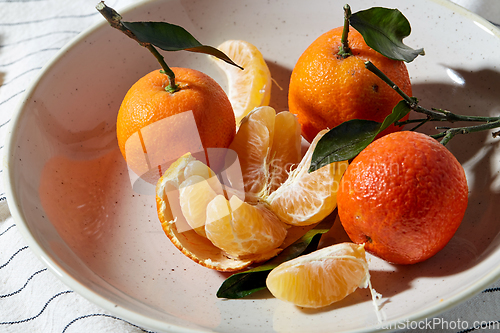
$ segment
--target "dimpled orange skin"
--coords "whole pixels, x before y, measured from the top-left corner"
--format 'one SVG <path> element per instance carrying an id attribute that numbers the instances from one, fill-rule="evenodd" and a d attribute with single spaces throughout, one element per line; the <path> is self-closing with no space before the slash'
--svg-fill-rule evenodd
<path id="1" fill-rule="evenodd" d="M 288 100 L 290 112 L 296 114 L 302 127 L 302 134 L 307 141 L 311 142 L 318 132 L 326 128 L 333 128 L 348 120 L 355 119 L 366 119 L 381 122 L 392 110 L 401 98 L 395 91 L 375 75 L 365 68 L 364 62 L 369 60 L 383 72 L 408 95 L 412 97 L 411 83 L 404 62 L 389 59 L 367 46 L 362 37 L 356 30 L 351 27 L 348 36 L 348 41 L 353 55 L 344 59 L 338 55 L 343 26 L 329 31 L 317 38 L 304 52 L 298 60 L 292 72 L 290 83 Z M 401 129 L 401 127 L 392 125 L 381 133 L 384 135 Z"/>
<path id="2" fill-rule="evenodd" d="M 165 87 L 169 85 L 168 77 L 157 70 L 151 72 L 140 79 L 130 88 L 123 100 L 117 118 L 117 136 L 119 147 L 124 157 L 133 168 L 134 162 L 127 158 L 125 151 L 125 144 L 130 136 L 139 130 L 162 119 L 188 111 L 192 111 L 202 143 L 204 148 L 227 148 L 234 138 L 236 131 L 235 117 L 230 103 L 225 93 L 218 83 L 209 76 L 199 71 L 192 69 L 175 67 L 171 68 L 176 77 L 176 83 L 180 85 L 180 90 L 173 93 L 165 92 Z M 161 139 L 163 133 L 156 133 L 158 146 L 154 147 L 154 143 L 150 143 L 149 149 L 169 149 Z M 142 151 L 137 158 L 143 159 Z M 188 151 L 179 152 L 180 156 Z M 187 136 L 190 133 L 183 133 Z"/>
<path id="3" fill-rule="evenodd" d="M 355 158 L 348 168 L 341 181 L 338 193 L 338 212 L 342 225 L 352 241 L 359 244 L 364 243 L 367 251 L 389 262 L 397 264 L 412 264 L 423 261 L 433 256 L 449 242 L 462 221 L 468 202 L 468 188 L 464 170 L 451 152 L 433 138 L 417 132 L 403 131 L 387 135 L 373 142 Z"/>

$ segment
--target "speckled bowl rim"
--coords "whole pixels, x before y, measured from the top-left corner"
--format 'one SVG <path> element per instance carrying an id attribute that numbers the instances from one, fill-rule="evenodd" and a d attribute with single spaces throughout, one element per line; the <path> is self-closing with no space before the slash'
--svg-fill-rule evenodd
<path id="1" fill-rule="evenodd" d="M 187 332 L 199 332 L 198 330 L 194 330 L 175 325 L 169 324 L 163 321 L 139 314 L 131 310 L 120 307 L 84 285 L 70 275 L 47 255 L 44 250 L 31 233 L 27 225 L 26 220 L 19 206 L 19 198 L 12 185 L 12 181 L 16 172 L 13 168 L 12 153 L 16 148 L 14 139 L 18 134 L 18 125 L 24 114 L 29 111 L 25 109 L 26 102 L 36 90 L 45 74 L 50 71 L 55 64 L 64 57 L 67 51 L 80 43 L 92 33 L 107 26 L 107 22 L 103 20 L 86 29 L 67 44 L 44 66 L 30 86 L 24 93 L 21 100 L 13 114 L 5 145 L 6 149 L 3 161 L 4 172 L 3 177 L 8 206 L 16 225 L 29 247 L 44 265 L 59 279 L 78 294 L 116 316 L 149 329 L 164 331 Z M 404 321 L 417 321 L 432 317 L 452 308 L 474 296 L 500 278 L 500 267 L 497 267 L 470 287 L 454 296 L 447 299 L 436 305 L 410 315 Z M 487 20 L 448 0 L 429 0 L 483 26 L 488 28 L 500 41 L 500 29 Z M 147 0 L 140 3 L 131 5 L 122 10 L 122 15 L 157 0 Z M 384 323 L 384 327 L 397 327 L 401 320 L 395 319 Z M 360 328 L 349 332 L 373 332 L 372 328 Z"/>

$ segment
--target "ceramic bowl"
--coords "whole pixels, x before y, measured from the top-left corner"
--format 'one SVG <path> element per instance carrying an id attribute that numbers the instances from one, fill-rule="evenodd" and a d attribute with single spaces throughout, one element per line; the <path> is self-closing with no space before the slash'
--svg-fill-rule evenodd
<path id="1" fill-rule="evenodd" d="M 373 287 L 382 295 L 379 323 L 369 291 L 361 289 L 334 305 L 318 310 L 305 310 L 275 299 L 266 290 L 240 300 L 219 299 L 214 295 L 227 274 L 209 270 L 192 262 L 177 250 L 164 235 L 157 217 L 154 193 L 132 189 L 127 167 L 118 149 L 115 134 L 115 121 L 121 101 L 130 86 L 141 77 L 159 66 L 149 52 L 108 25 L 103 19 L 102 23 L 88 29 L 69 44 L 47 65 L 26 93 L 14 116 L 7 144 L 5 175 L 9 207 L 19 229 L 32 249 L 46 266 L 69 287 L 106 310 L 137 325 L 161 332 L 192 332 L 205 331 L 228 332 L 329 332 L 334 322 L 336 332 L 371 331 L 386 328 L 397 328 L 398 323 L 434 316 L 476 294 L 500 277 L 500 216 L 495 208 L 500 199 L 500 162 L 498 144 L 487 132 L 458 136 L 447 145 L 465 167 L 470 189 L 469 206 L 462 224 L 450 243 L 434 257 L 420 264 L 409 266 L 395 266 L 369 256 Z M 500 48 L 500 32 L 492 24 L 444 0 L 360 0 L 350 3 L 353 11 L 380 6 L 400 9 L 412 24 L 412 33 L 404 42 L 415 48 L 424 47 L 426 54 L 408 65 L 415 95 L 425 107 L 439 107 L 465 114 L 498 115 L 500 110 L 498 55 Z M 244 39 L 257 46 L 264 55 L 276 84 L 273 88 L 271 105 L 279 111 L 287 109 L 287 88 L 292 68 L 303 50 L 320 34 L 342 24 L 344 1 L 255 0 L 172 0 L 141 3 L 121 13 L 127 21 L 165 21 L 183 26 L 203 43 L 215 46 L 228 39 Z M 191 67 L 209 74 L 226 89 L 225 77 L 207 56 L 186 52 L 163 53 L 170 66 Z M 347 240 L 338 220 L 327 237 L 331 241 Z"/>

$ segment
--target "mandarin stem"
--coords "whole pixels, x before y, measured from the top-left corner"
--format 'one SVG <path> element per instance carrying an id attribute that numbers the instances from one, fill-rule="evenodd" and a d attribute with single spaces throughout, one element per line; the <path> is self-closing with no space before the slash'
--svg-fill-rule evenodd
<path id="1" fill-rule="evenodd" d="M 419 128 L 425 124 L 429 121 L 430 121 L 430 117 L 426 118 L 422 120 L 421 121 L 421 122 L 412 128 L 411 131 L 415 131 Z"/>
<path id="2" fill-rule="evenodd" d="M 418 101 L 415 97 L 410 97 L 406 94 L 391 80 L 379 69 L 375 65 L 369 61 L 365 62 L 365 67 L 380 78 L 399 94 L 407 103 L 411 110 L 427 115 L 427 117 L 423 119 L 408 120 L 403 122 L 398 123 L 398 125 L 420 122 L 421 123 L 412 129 L 413 131 L 428 121 L 445 121 L 453 123 L 458 121 L 481 122 L 485 122 L 485 124 L 452 128 L 446 128 L 445 131 L 430 136 L 436 139 L 442 137 L 441 144 L 446 145 L 456 134 L 466 134 L 500 127 L 500 117 L 493 117 L 473 116 L 461 115 L 453 113 L 447 110 L 434 108 L 429 110 L 418 105 Z M 491 133 L 493 137 L 499 136 L 500 132 Z"/>
<path id="3" fill-rule="evenodd" d="M 500 127 L 500 118 L 499 120 L 478 125 L 461 127 L 453 128 L 449 128 L 442 132 L 437 134 L 432 135 L 430 136 L 436 139 L 439 138 L 443 138 L 441 141 L 442 144 L 445 145 L 457 134 L 467 134 L 481 131 Z"/>
<path id="4" fill-rule="evenodd" d="M 371 62 L 370 61 L 366 61 L 365 63 L 365 67 L 380 78 L 381 79 L 399 94 L 406 102 L 410 104 L 410 106 L 414 103 L 416 107 L 416 101 L 414 100 L 405 93 L 391 80 L 379 69 Z"/>
<path id="5" fill-rule="evenodd" d="M 432 108 L 432 110 L 442 113 L 446 116 L 446 120 L 451 122 L 458 121 L 463 121 L 484 122 L 488 122 L 495 121 L 499 119 L 499 117 L 493 117 L 475 116 L 471 116 L 455 114 L 447 110 L 441 109 Z"/>
<path id="6" fill-rule="evenodd" d="M 164 89 L 168 92 L 173 93 L 179 90 L 179 86 L 175 83 L 175 75 L 174 73 L 166 63 L 163 56 L 150 44 L 146 46 L 145 47 L 153 54 L 160 64 L 162 68 L 162 72 L 168 76 L 169 80 L 169 85 Z"/>
<path id="7" fill-rule="evenodd" d="M 121 21 L 122 18 L 120 14 L 113 9 L 105 5 L 104 1 L 100 1 L 96 6 L 96 8 L 112 27 L 122 32 L 130 38 L 134 40 L 147 49 L 153 54 L 160 64 L 162 68 L 164 73 L 168 76 L 169 80 L 169 85 L 164 89 L 169 92 L 172 93 L 180 89 L 175 82 L 175 74 L 166 63 L 162 55 L 158 52 L 154 46 L 149 43 L 142 42 L 134 33 L 125 27 Z"/>
<path id="8" fill-rule="evenodd" d="M 341 46 L 339 46 L 339 52 L 338 54 L 344 58 L 348 57 L 348 56 L 352 55 L 348 42 L 349 24 L 349 20 L 351 15 L 351 11 L 350 7 L 347 3 L 344 7 L 344 25 L 341 40 Z"/>

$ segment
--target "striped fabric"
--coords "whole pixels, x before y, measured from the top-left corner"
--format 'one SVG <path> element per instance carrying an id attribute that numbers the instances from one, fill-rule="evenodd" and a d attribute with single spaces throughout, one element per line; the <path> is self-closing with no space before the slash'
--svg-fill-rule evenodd
<path id="1" fill-rule="evenodd" d="M 26 245 L 9 213 L 4 193 L 3 180 L 0 180 L 0 333 L 55 332 L 109 332 L 132 333 L 149 331 L 112 315 L 88 301 L 68 288 L 43 266 Z M 5 154 L 4 143 L 13 111 L 21 100 L 24 92 L 43 66 L 57 53 L 59 49 L 73 39 L 82 31 L 103 18 L 95 9 L 98 0 L 0 0 L 0 154 Z M 138 1 L 128 0 L 108 0 L 108 5 L 118 10 Z"/>
<path id="2" fill-rule="evenodd" d="M 85 299 L 68 288 L 43 266 L 26 245 L 9 213 L 3 189 L 3 184 L 0 177 L 0 332 L 18 333 L 33 332 L 59 333 L 90 332 L 113 332 L 120 333 L 149 331 L 110 314 Z M 4 142 L 13 111 L 21 99 L 24 91 L 40 70 L 57 52 L 61 48 L 83 30 L 102 19 L 95 9 L 98 0 L 0 0 L 0 154 L 4 154 Z M 444 332 L 468 332 L 485 329 L 490 330 L 498 329 L 500 317 L 500 283 L 498 282 L 485 291 L 463 304 L 447 312 L 429 320 L 453 323 L 460 321 L 468 321 L 467 330 L 459 327 L 436 330 Z M 108 5 L 119 10 L 138 1 L 128 0 L 108 0 Z M 429 332 L 436 331 L 435 327 L 423 326 L 414 330 L 402 330 L 417 332 Z M 497 13 L 500 9 L 500 1 L 489 1 L 496 6 Z M 461 0 L 462 4 L 466 2 L 473 4 L 472 0 Z"/>

